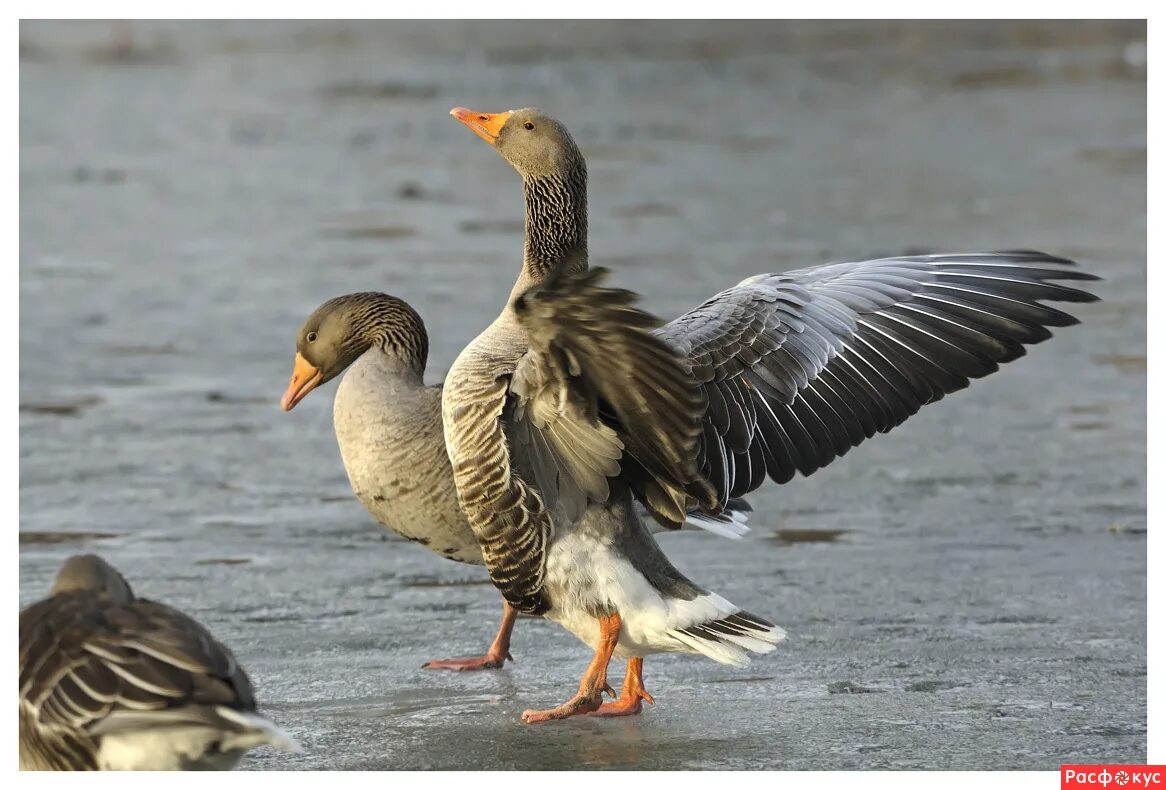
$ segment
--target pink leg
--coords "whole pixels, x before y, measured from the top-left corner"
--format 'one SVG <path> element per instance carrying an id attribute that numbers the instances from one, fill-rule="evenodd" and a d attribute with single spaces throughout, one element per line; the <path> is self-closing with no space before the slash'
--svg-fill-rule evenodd
<path id="1" fill-rule="evenodd" d="M 506 660 L 514 660 L 509 652 L 510 642 L 517 615 L 517 611 L 504 601 L 504 612 L 501 624 L 496 637 L 485 655 L 466 658 L 434 660 L 423 664 L 421 668 L 436 669 L 447 669 L 457 671 L 467 671 L 503 668 Z"/>

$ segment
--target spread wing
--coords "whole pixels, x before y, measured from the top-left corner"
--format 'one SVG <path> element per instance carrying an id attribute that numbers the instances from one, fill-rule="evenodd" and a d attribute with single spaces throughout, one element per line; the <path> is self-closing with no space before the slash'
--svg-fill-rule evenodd
<path id="1" fill-rule="evenodd" d="M 103 734 L 121 715 L 147 725 L 152 717 L 172 723 L 207 723 L 213 712 L 200 706 L 224 706 L 252 711 L 255 706 L 251 685 L 231 653 L 195 621 L 169 606 L 141 599 L 122 604 L 87 592 L 68 592 L 41 601 L 20 613 L 20 691 L 22 704 L 30 708 L 41 726 Z"/>
<path id="2" fill-rule="evenodd" d="M 650 331 L 658 322 L 633 306 L 634 293 L 600 286 L 606 271 L 595 269 L 580 273 L 561 273 L 514 300 L 513 311 L 526 336 L 527 350 L 510 366 L 471 345 L 455 363 L 442 398 L 446 437 L 461 503 L 480 542 L 491 577 L 512 606 L 536 614 L 546 610 L 542 589 L 547 549 L 555 525 L 573 523 L 590 503 L 608 500 L 611 478 L 619 477 L 647 501 L 683 522 L 687 500 L 698 496 L 711 507 L 716 497 L 697 472 L 694 462 L 705 398 L 673 348 Z"/>
<path id="3" fill-rule="evenodd" d="M 798 472 L 809 475 L 875 434 L 896 427 L 922 407 L 1025 354 L 1025 346 L 1050 338 L 1049 328 L 1077 324 L 1075 317 L 1041 303 L 1045 301 L 1091 302 L 1096 296 L 1049 281 L 1099 279 L 1066 266 L 1072 262 L 1037 252 L 1021 251 L 949 255 L 926 255 L 844 263 L 748 278 L 656 331 L 684 354 L 708 398 L 698 459 L 701 470 L 716 488 L 721 505 L 758 487 L 767 477 L 784 484 Z"/>

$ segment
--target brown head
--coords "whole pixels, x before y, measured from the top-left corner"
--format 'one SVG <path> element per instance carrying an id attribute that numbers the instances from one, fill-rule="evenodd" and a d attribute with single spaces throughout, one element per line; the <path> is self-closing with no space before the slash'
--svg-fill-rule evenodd
<path id="1" fill-rule="evenodd" d="M 568 173 L 574 169 L 585 166 L 583 157 L 574 140 L 564 125 L 556 119 L 536 108 L 526 108 L 495 113 L 481 113 L 457 106 L 450 113 L 488 143 L 525 178 L 543 178 Z"/>
<path id="2" fill-rule="evenodd" d="M 66 561 L 59 572 L 51 589 L 53 595 L 69 592 L 80 591 L 107 595 L 112 599 L 128 603 L 135 599 L 131 587 L 121 574 L 108 563 L 96 554 L 75 555 Z"/>
<path id="3" fill-rule="evenodd" d="M 377 348 L 407 372 L 421 376 L 424 371 L 428 350 L 428 338 L 421 318 L 406 302 L 390 295 L 374 292 L 366 292 L 346 295 L 329 300 L 312 313 L 300 328 L 297 340 L 297 352 L 292 376 L 280 405 L 288 412 L 314 389 L 336 377 L 357 359 L 372 348 Z"/>

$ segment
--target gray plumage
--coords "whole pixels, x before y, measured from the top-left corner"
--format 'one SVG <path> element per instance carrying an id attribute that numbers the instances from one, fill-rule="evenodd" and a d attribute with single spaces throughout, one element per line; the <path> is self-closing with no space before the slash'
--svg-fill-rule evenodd
<path id="1" fill-rule="evenodd" d="M 646 355 L 636 333 L 649 331 L 646 316 L 630 321 L 610 308 L 621 299 L 583 274 L 587 262 L 577 254 L 552 262 L 531 258 L 533 217 L 547 213 L 532 179 L 583 172 L 573 140 L 549 156 L 546 139 L 524 135 L 516 123 L 546 114 L 524 110 L 479 117 L 478 131 L 523 175 L 527 205 L 527 255 L 507 309 L 457 357 L 443 399 L 443 417 L 459 498 L 482 545 L 492 579 L 514 606 L 556 619 L 593 646 L 599 637 L 591 620 L 613 610 L 623 615 L 629 656 L 667 648 L 667 637 L 716 659 L 738 664 L 742 648 L 766 652 L 780 637 L 780 630 L 708 592 L 691 599 L 705 605 L 687 607 L 657 579 L 649 583 L 664 599 L 648 594 L 641 582 L 664 573 L 684 588 L 690 583 L 658 558 L 656 542 L 635 535 L 635 515 L 622 501 L 631 492 L 662 522 L 681 517 L 694 506 L 711 515 L 768 478 L 785 483 L 798 471 L 808 475 L 875 433 L 892 429 L 918 410 L 1025 353 L 1023 346 L 1049 338 L 1048 327 L 1072 324 L 1076 320 L 1042 301 L 1093 302 L 1093 295 L 1051 281 L 1097 279 L 1067 267 L 1069 261 L 1030 251 L 911 257 L 839 264 L 749 278 L 653 332 L 662 344 Z M 694 466 L 651 465 L 689 447 L 696 427 Z M 475 129 L 475 117 L 460 108 L 454 115 Z M 564 209 L 585 212 L 585 201 L 577 200 Z"/>
<path id="2" fill-rule="evenodd" d="M 482 565 L 481 549 L 458 502 L 441 422 L 441 385 L 424 384 L 428 338 L 421 316 L 405 301 L 383 293 L 369 292 L 339 296 L 324 303 L 299 328 L 297 351 L 320 372 L 317 387 L 348 371 L 338 387 L 333 408 L 334 427 L 345 468 L 356 496 L 380 524 L 448 559 Z M 750 506 L 742 500 L 733 500 L 726 516 L 693 513 L 692 524 L 725 537 L 739 537 L 748 531 L 742 524 Z"/>
<path id="3" fill-rule="evenodd" d="M 312 389 L 344 373 L 334 399 L 333 424 L 342 459 L 355 495 L 380 524 L 448 559 L 481 565 L 484 561 L 479 541 L 459 504 L 444 437 L 441 413 L 441 385 L 429 386 L 424 383 L 428 336 L 420 315 L 402 299 L 385 294 L 370 292 L 345 295 L 325 302 L 305 320 L 297 336 L 297 352 L 314 370 Z M 748 530 L 742 525 L 748 505 L 736 499 L 725 514 L 693 518 L 694 525 L 723 536 L 738 537 Z"/>
<path id="4" fill-rule="evenodd" d="M 715 486 L 722 504 L 756 489 L 767 477 L 784 484 L 798 471 L 807 476 L 876 433 L 889 431 L 923 407 L 1024 355 L 1026 346 L 1051 338 L 1049 328 L 1077 324 L 1077 319 L 1041 301 L 1092 302 L 1097 297 L 1051 280 L 1091 281 L 1098 278 L 1073 268 L 1071 261 L 1032 251 L 902 257 L 826 265 L 808 269 L 749 277 L 656 331 L 686 358 L 709 399 L 700 451 L 700 468 Z"/>
<path id="5" fill-rule="evenodd" d="M 598 273 L 552 278 L 514 301 L 514 311 L 532 346 L 517 367 L 510 386 L 516 405 L 504 415 L 512 443 L 531 459 L 537 489 L 550 509 L 567 498 L 561 519 L 573 524 L 588 503 L 607 499 L 607 477 L 621 476 L 652 514 L 665 524 L 695 504 L 709 514 L 755 489 L 768 477 L 779 483 L 816 471 L 875 433 L 889 431 L 923 407 L 1024 355 L 1026 346 L 1052 337 L 1048 327 L 1077 324 L 1075 318 L 1040 301 L 1092 302 L 1096 296 L 1051 280 L 1094 281 L 1097 277 L 1072 268 L 1072 262 L 1033 251 L 903 257 L 835 264 L 784 273 L 752 276 L 665 325 L 653 329 L 653 318 L 635 310 L 613 311 L 601 302 L 615 300 L 625 309 L 634 298 L 628 292 L 595 287 Z M 562 399 L 586 391 L 594 403 L 599 379 L 607 379 L 613 397 L 651 399 L 582 415 L 619 438 L 610 452 L 581 440 L 587 434 L 579 428 L 557 442 L 552 419 L 523 404 L 530 390 L 552 381 L 572 386 L 553 406 L 562 413 Z M 645 460 L 687 436 L 693 407 L 701 416 L 696 475 L 682 488 L 662 488 L 657 477 L 642 474 Z M 681 399 L 690 393 L 667 366 L 652 368 L 654 356 L 629 350 L 630 328 L 649 330 L 667 345 L 699 383 L 705 397 L 698 403 Z M 560 450 L 554 465 L 541 460 L 552 446 Z M 716 491 L 711 503 L 701 485 L 707 479 Z M 637 414 L 634 426 L 619 420 L 621 413 Z M 649 469 L 669 469 L 654 459 Z M 569 338 L 573 348 L 555 348 Z"/>
<path id="6" fill-rule="evenodd" d="M 637 502 L 674 520 L 685 519 L 689 507 L 718 508 L 717 493 L 698 472 L 697 459 L 707 398 L 676 349 L 653 332 L 659 321 L 634 307 L 635 294 L 602 286 L 603 269 L 572 272 L 563 267 L 515 299 L 498 320 L 460 355 L 451 369 L 441 400 L 447 441 L 460 503 L 479 542 L 492 580 L 515 609 L 553 619 L 594 647 L 598 643 L 598 618 L 616 614 L 623 618 L 614 654 L 637 657 L 660 651 L 696 652 L 733 665 L 747 663 L 746 651 L 767 652 L 784 636 L 781 629 L 753 615 L 750 633 L 733 633 L 710 639 L 684 629 L 723 621 L 741 610 L 686 578 L 667 559 L 647 529 Z"/>
<path id="7" fill-rule="evenodd" d="M 521 611 L 542 614 L 550 605 L 542 594 L 547 550 L 555 521 L 565 526 L 575 522 L 590 503 L 608 501 L 608 479 L 620 476 L 622 464 L 635 466 L 642 489 L 672 504 L 675 521 L 684 521 L 689 488 L 713 502 L 711 490 L 699 478 L 694 464 L 705 398 L 670 347 L 649 332 L 656 320 L 632 306 L 633 293 L 599 286 L 601 269 L 572 274 L 562 269 L 544 283 L 516 299 L 510 312 L 517 328 L 526 335 L 527 348 L 505 375 L 483 374 L 483 365 L 498 364 L 487 356 L 463 353 L 454 365 L 444 397 L 446 435 L 462 505 L 477 536 L 491 577 L 508 601 Z M 513 464 L 526 465 L 529 475 L 512 475 Z"/>
<path id="8" fill-rule="evenodd" d="M 229 650 L 196 621 L 170 606 L 136 597 L 126 580 L 99 556 L 85 555 L 68 559 L 48 596 L 20 613 L 20 768 L 33 770 L 230 769 L 248 749 L 265 744 L 298 751 L 296 743 L 258 713 L 250 681 Z"/>
<path id="9" fill-rule="evenodd" d="M 427 386 L 423 380 L 427 358 L 428 336 L 421 316 L 403 300 L 383 293 L 367 292 L 340 296 L 323 303 L 301 326 L 297 340 L 298 353 L 320 372 L 317 387 L 346 372 L 338 388 L 333 406 L 333 422 L 339 448 L 354 493 L 379 523 L 451 560 L 481 564 L 481 552 L 457 504 L 440 418 L 440 386 Z"/>

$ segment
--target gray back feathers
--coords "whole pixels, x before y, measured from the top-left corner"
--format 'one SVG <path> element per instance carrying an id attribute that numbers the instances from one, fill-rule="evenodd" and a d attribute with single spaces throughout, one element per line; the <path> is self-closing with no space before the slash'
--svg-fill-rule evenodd
<path id="1" fill-rule="evenodd" d="M 61 769 L 97 769 L 102 737 L 168 727 L 198 727 L 230 733 L 251 729 L 256 705 L 250 682 L 230 651 L 192 618 L 164 604 L 134 597 L 123 577 L 100 557 L 89 555 L 71 558 L 61 569 L 51 595 L 20 612 L 19 631 L 21 762 L 30 766 Z"/>

